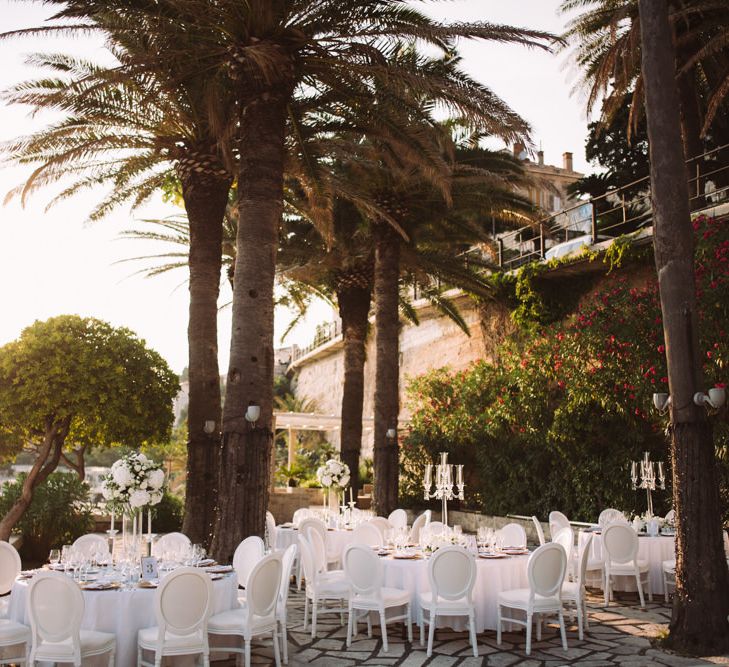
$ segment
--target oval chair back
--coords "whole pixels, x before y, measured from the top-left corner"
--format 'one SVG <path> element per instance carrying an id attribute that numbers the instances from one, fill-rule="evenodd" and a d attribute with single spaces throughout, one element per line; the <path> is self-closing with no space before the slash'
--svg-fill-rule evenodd
<path id="1" fill-rule="evenodd" d="M 502 527 L 498 532 L 502 539 L 504 547 L 513 547 L 517 548 L 526 547 L 527 541 L 526 536 L 526 532 L 521 524 L 513 523 L 509 523 Z"/>
<path id="2" fill-rule="evenodd" d="M 369 522 L 361 524 L 354 529 L 352 536 L 351 544 L 365 545 L 371 547 L 381 546 L 383 542 L 383 538 L 378 528 Z"/>
<path id="3" fill-rule="evenodd" d="M 190 549 L 191 545 L 191 541 L 187 536 L 180 532 L 172 532 L 162 536 L 153 544 L 153 555 L 158 556 L 167 551 L 173 551 L 177 553 L 182 553 Z"/>
<path id="4" fill-rule="evenodd" d="M 617 522 L 627 524 L 628 522 L 624 514 L 620 510 L 613 508 L 608 508 L 600 512 L 598 519 L 598 524 L 603 531 L 607 525 Z"/>
<path id="5" fill-rule="evenodd" d="M 672 509 L 665 515 L 664 521 L 667 523 L 673 524 L 675 521 L 675 511 L 676 510 Z"/>
<path id="6" fill-rule="evenodd" d="M 413 523 L 410 531 L 409 540 L 411 544 L 419 544 L 421 530 L 430 523 L 431 514 L 431 510 L 426 510 L 416 518 Z"/>
<path id="7" fill-rule="evenodd" d="M 556 511 L 551 511 L 548 518 L 550 530 L 550 536 L 552 540 L 559 530 L 566 527 L 570 527 L 569 519 L 562 512 Z"/>
<path id="8" fill-rule="evenodd" d="M 246 590 L 246 606 L 248 610 L 249 619 L 275 617 L 276 609 L 279 597 L 279 592 L 282 575 L 282 558 L 280 553 L 274 553 L 263 557 L 254 567 L 251 572 Z"/>
<path id="9" fill-rule="evenodd" d="M 15 548 L 8 542 L 4 541 L 0 541 L 0 596 L 9 593 L 15 580 L 20 573 L 22 565 L 20 556 Z"/>
<path id="10" fill-rule="evenodd" d="M 298 548 L 297 544 L 291 544 L 284 550 L 281 558 L 282 562 L 282 573 L 279 594 L 279 598 L 285 608 L 288 598 L 293 564 L 298 552 Z"/>
<path id="11" fill-rule="evenodd" d="M 299 527 L 300 523 L 306 518 L 310 518 L 311 512 L 308 508 L 300 508 L 295 510 L 292 517 L 292 523 L 295 527 Z"/>
<path id="12" fill-rule="evenodd" d="M 407 524 L 408 520 L 407 513 L 404 509 L 395 509 L 389 515 L 387 519 L 391 526 L 396 529 L 407 529 Z"/>
<path id="13" fill-rule="evenodd" d="M 560 529 L 553 538 L 552 542 L 560 545 L 563 547 L 568 563 L 572 562 L 571 561 L 574 548 L 574 530 L 570 527 Z"/>
<path id="14" fill-rule="evenodd" d="M 602 535 L 603 544 L 606 554 L 606 560 L 619 564 L 632 562 L 636 559 L 638 551 L 638 536 L 634 529 L 627 523 L 612 523 L 607 526 Z"/>
<path id="15" fill-rule="evenodd" d="M 546 543 L 544 532 L 541 523 L 536 516 L 532 516 L 531 518 L 535 528 L 540 546 Z"/>
<path id="16" fill-rule="evenodd" d="M 155 612 L 159 629 L 159 644 L 163 643 L 166 632 L 182 636 L 197 634 L 204 640 L 207 636 L 207 623 L 212 610 L 213 586 L 210 576 L 199 568 L 180 567 L 163 578 L 156 592 L 155 605 Z"/>
<path id="17" fill-rule="evenodd" d="M 450 601 L 460 600 L 465 598 L 468 604 L 472 604 L 472 593 L 476 577 L 476 565 L 474 556 L 463 548 L 458 546 L 440 547 L 432 557 L 428 565 L 428 573 L 434 604 L 440 598 Z"/>
<path id="18" fill-rule="evenodd" d="M 386 518 L 377 516 L 371 519 L 369 523 L 374 526 L 379 530 L 381 537 L 383 543 L 384 543 L 386 534 L 387 531 L 392 529 L 392 524 Z"/>
<path id="19" fill-rule="evenodd" d="M 427 528 L 430 533 L 434 535 L 443 533 L 445 528 L 445 524 L 440 521 L 431 521 L 427 524 Z"/>
<path id="20" fill-rule="evenodd" d="M 327 557 L 326 546 L 319 532 L 315 530 L 310 530 L 307 534 L 312 553 L 314 568 L 317 574 L 325 572 L 328 570 L 327 563 Z"/>
<path id="21" fill-rule="evenodd" d="M 370 598 L 376 598 L 380 595 L 384 578 L 383 565 L 379 558 L 369 546 L 358 544 L 353 544 L 346 548 L 344 555 L 344 569 L 345 577 L 349 581 L 352 591 L 355 595 Z"/>
<path id="22" fill-rule="evenodd" d="M 87 557 L 91 557 L 100 552 L 105 554 L 109 553 L 107 538 L 96 534 L 86 534 L 76 539 L 73 544 L 73 548 L 83 552 Z"/>
<path id="23" fill-rule="evenodd" d="M 308 585 L 309 584 L 314 585 L 317 574 L 315 567 L 313 551 L 310 540 L 303 534 L 301 532 L 298 537 L 299 555 L 304 577 Z"/>
<path id="24" fill-rule="evenodd" d="M 559 594 L 566 573 L 567 559 L 565 551 L 561 545 L 553 542 L 539 547 L 529 557 L 527 572 L 531 597 L 538 595 L 546 597 L 554 597 Z"/>
<path id="25" fill-rule="evenodd" d="M 35 576 L 31 581 L 28 592 L 28 610 L 34 647 L 43 642 L 53 643 L 70 642 L 80 665 L 80 628 L 85 606 L 81 590 L 77 584 L 62 573 L 52 572 L 43 572 Z"/>
<path id="26" fill-rule="evenodd" d="M 323 521 L 314 517 L 309 517 L 302 520 L 299 524 L 299 532 L 308 537 L 308 531 L 313 530 L 318 532 L 325 544 L 326 544 L 327 527 Z"/>
<path id="27" fill-rule="evenodd" d="M 594 536 L 593 534 L 589 534 L 586 541 L 585 541 L 579 554 L 579 559 L 577 573 L 577 581 L 578 587 L 582 588 L 585 587 L 587 567 L 590 553 Z"/>
<path id="28" fill-rule="evenodd" d="M 268 549 L 272 551 L 276 549 L 277 533 L 276 521 L 273 515 L 270 511 L 266 511 L 265 527 L 266 545 Z"/>
<path id="29" fill-rule="evenodd" d="M 250 536 L 242 541 L 235 550 L 232 564 L 237 576 L 239 586 L 247 589 L 247 581 L 252 570 L 264 555 L 265 550 L 263 540 L 257 536 Z"/>

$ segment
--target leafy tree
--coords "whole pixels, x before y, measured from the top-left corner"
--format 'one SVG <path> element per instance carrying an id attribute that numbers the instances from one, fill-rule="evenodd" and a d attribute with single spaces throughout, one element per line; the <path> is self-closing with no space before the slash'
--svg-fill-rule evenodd
<path id="1" fill-rule="evenodd" d="M 84 455 L 88 448 L 124 445 L 138 447 L 147 442 L 163 441 L 168 438 L 173 419 L 172 402 L 179 388 L 177 378 L 159 354 L 150 349 L 128 329 L 114 327 L 102 321 L 70 314 L 36 322 L 22 331 L 20 338 L 0 348 L 0 444 L 7 457 L 23 451 L 32 452 L 34 459 L 19 496 L 0 521 L 0 538 L 5 540 L 30 504 L 35 490 L 55 470 L 65 453 L 71 454 L 82 468 Z"/>

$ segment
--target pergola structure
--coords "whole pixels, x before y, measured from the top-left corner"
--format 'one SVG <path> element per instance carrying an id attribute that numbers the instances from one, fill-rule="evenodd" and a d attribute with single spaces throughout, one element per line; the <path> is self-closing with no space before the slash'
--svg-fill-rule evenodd
<path id="1" fill-rule="evenodd" d="M 288 467 L 292 465 L 295 454 L 294 447 L 294 431 L 335 431 L 341 429 L 341 418 L 336 415 L 329 415 L 316 413 L 284 412 L 274 411 L 274 430 L 288 430 Z M 374 428 L 374 417 L 362 417 L 364 433 L 370 431 Z M 409 423 L 407 419 L 399 419 L 397 428 L 401 428 Z"/>

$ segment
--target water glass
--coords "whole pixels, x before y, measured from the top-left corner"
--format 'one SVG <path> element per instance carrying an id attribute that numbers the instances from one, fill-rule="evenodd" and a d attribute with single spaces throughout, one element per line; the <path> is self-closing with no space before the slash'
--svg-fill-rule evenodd
<path id="1" fill-rule="evenodd" d="M 49 556 L 49 563 L 52 565 L 58 565 L 61 559 L 61 551 L 58 549 L 51 549 Z"/>

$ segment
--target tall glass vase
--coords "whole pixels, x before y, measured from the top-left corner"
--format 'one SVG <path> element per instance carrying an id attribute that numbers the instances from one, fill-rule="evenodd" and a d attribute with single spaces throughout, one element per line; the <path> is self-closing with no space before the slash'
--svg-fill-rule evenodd
<path id="1" fill-rule="evenodd" d="M 339 500 L 338 487 L 330 487 L 328 490 L 328 508 L 331 513 L 335 514 L 339 514 Z"/>

